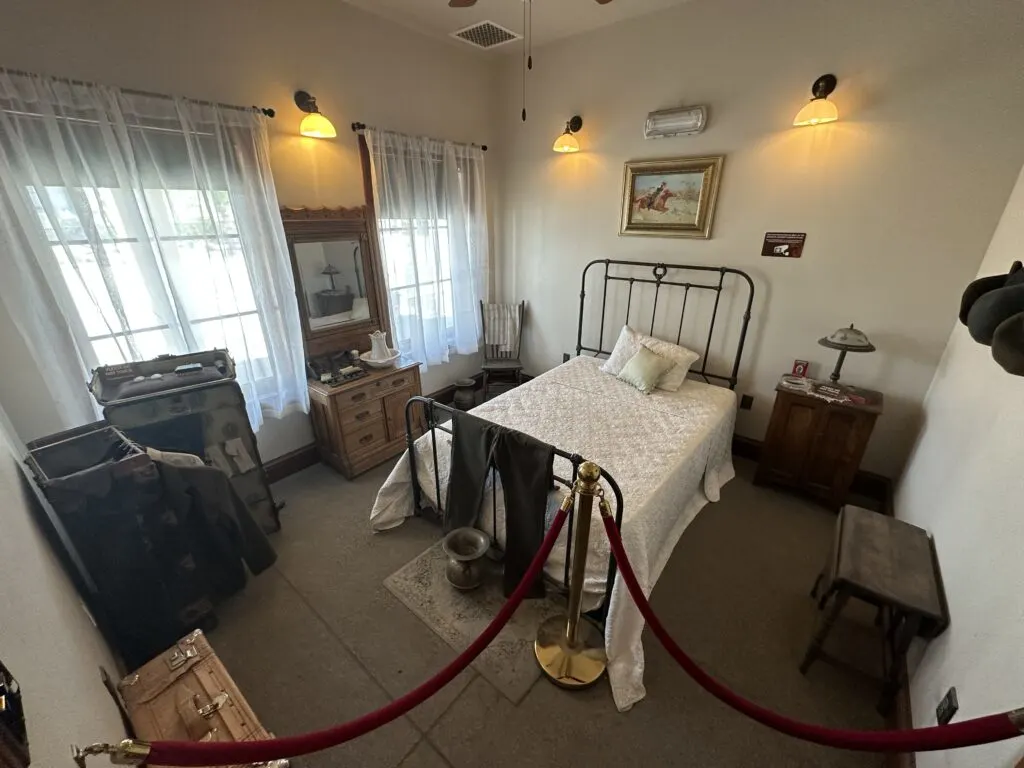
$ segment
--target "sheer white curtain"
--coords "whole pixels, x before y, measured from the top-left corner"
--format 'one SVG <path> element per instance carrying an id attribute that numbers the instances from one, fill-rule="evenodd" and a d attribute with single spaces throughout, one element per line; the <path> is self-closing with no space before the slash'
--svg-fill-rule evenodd
<path id="1" fill-rule="evenodd" d="M 265 118 L 259 113 L 186 100 L 133 94 L 111 87 L 78 83 L 0 70 L 0 296 L 45 376 L 44 383 L 68 426 L 79 425 L 96 414 L 84 384 L 93 367 L 220 347 L 233 355 L 252 424 L 258 430 L 264 416 L 308 409 L 301 331 L 292 273 L 269 162 Z"/>
<path id="2" fill-rule="evenodd" d="M 369 150 L 380 246 L 387 279 L 394 341 L 400 350 L 427 365 L 449 362 L 449 351 L 467 355 L 478 351 L 481 329 L 479 301 L 485 294 L 487 282 L 488 248 L 483 151 L 478 147 L 367 128 L 365 136 Z"/>

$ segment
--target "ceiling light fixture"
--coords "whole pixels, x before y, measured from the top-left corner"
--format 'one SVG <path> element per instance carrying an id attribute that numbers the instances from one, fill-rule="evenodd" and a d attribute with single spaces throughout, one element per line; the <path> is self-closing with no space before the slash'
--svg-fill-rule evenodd
<path id="1" fill-rule="evenodd" d="M 794 119 L 793 126 L 811 126 L 835 121 L 839 118 L 836 106 L 827 97 L 836 89 L 837 79 L 833 74 L 826 74 L 819 77 L 812 86 L 812 100 L 800 110 Z"/>
<path id="2" fill-rule="evenodd" d="M 294 93 L 294 100 L 299 109 L 308 114 L 301 121 L 299 130 L 301 135 L 316 138 L 335 138 L 337 134 L 333 124 L 319 110 L 315 98 L 305 91 L 299 90 Z"/>
<path id="3" fill-rule="evenodd" d="M 552 147 L 553 151 L 560 153 L 574 153 L 580 150 L 579 142 L 573 134 L 579 131 L 582 127 L 583 122 L 581 117 L 577 115 L 571 118 L 566 124 L 564 132 L 557 137 Z"/>

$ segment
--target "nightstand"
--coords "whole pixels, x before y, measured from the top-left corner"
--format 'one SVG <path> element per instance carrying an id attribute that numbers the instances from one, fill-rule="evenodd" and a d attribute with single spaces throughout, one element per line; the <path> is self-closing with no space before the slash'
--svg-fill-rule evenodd
<path id="1" fill-rule="evenodd" d="M 794 488 L 814 497 L 836 511 L 844 503 L 878 416 L 882 413 L 883 397 L 880 392 L 825 382 L 786 376 L 776 388 L 776 398 L 754 483 L 779 485 Z"/>

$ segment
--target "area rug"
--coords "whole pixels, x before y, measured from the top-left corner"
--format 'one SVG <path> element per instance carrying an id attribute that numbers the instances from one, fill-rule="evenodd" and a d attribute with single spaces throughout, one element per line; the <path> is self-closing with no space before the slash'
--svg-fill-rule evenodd
<path id="1" fill-rule="evenodd" d="M 487 571 L 483 584 L 475 590 L 463 593 L 455 589 L 444 579 L 446 557 L 439 542 L 384 580 L 385 587 L 457 652 L 465 649 L 489 623 L 504 603 L 500 565 L 486 560 Z M 533 648 L 538 626 L 546 618 L 565 611 L 564 601 L 557 595 L 549 598 L 524 601 L 501 632 L 473 663 L 473 667 L 513 703 L 518 703 L 526 694 L 540 675 Z"/>

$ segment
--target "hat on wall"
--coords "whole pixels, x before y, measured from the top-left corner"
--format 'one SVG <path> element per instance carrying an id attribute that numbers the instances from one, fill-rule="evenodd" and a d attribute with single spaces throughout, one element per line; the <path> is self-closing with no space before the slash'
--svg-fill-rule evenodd
<path id="1" fill-rule="evenodd" d="M 963 294 L 959 317 L 975 341 L 992 347 L 993 358 L 1009 373 L 1024 376 L 1024 270 L 1020 261 L 1015 261 L 1006 275 L 989 276 L 977 279 L 968 285 Z"/>

